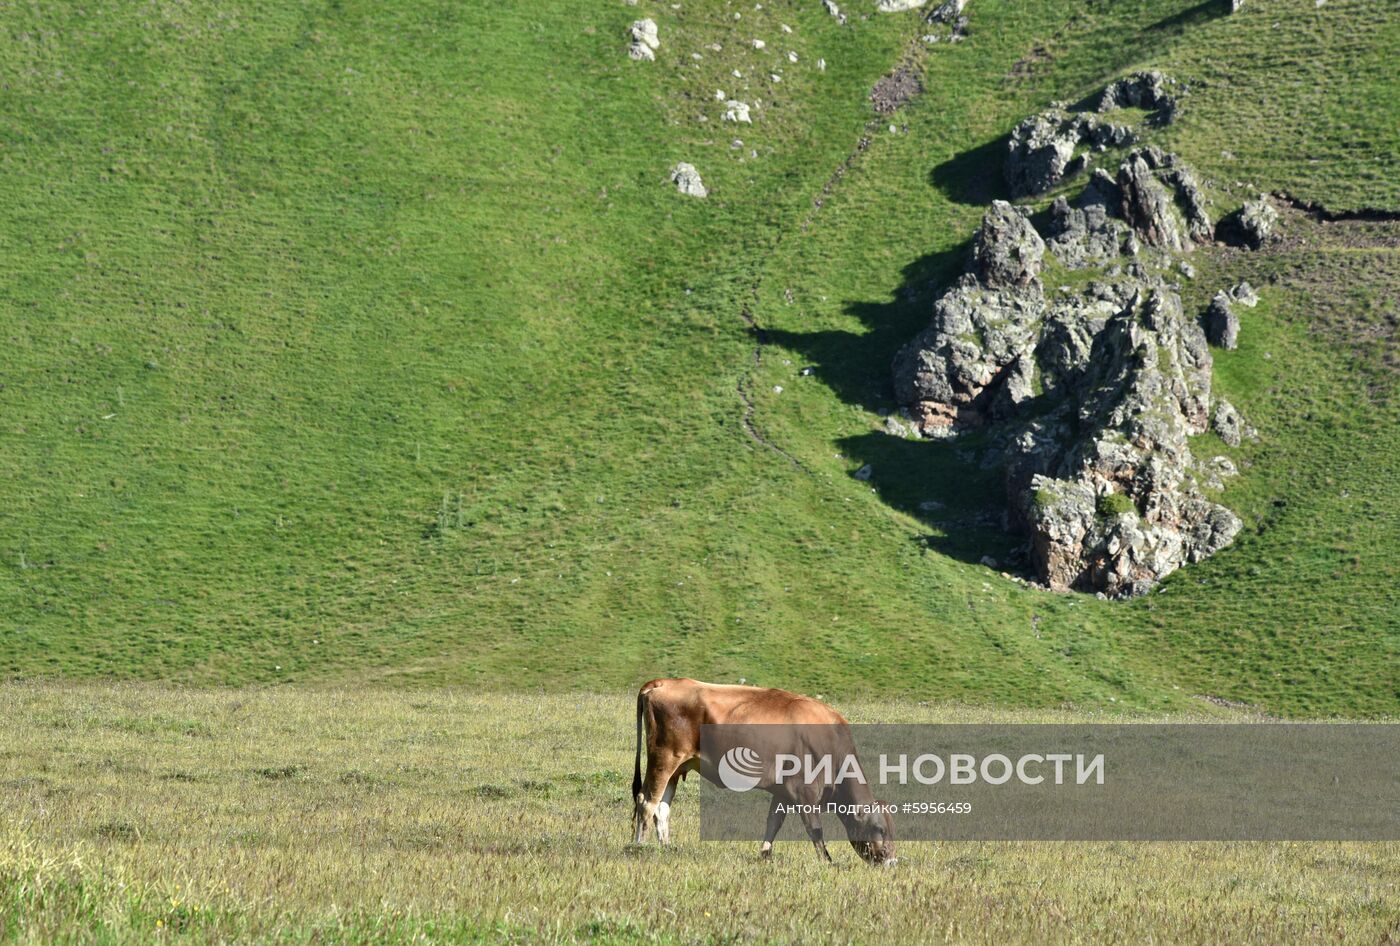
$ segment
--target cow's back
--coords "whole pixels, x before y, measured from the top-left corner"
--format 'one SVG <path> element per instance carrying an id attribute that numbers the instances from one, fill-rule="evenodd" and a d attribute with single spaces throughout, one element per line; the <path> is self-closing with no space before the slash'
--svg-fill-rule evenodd
<path id="1" fill-rule="evenodd" d="M 697 725 L 734 724 L 846 725 L 846 719 L 834 709 L 816 700 L 784 690 L 743 685 L 713 684 L 686 678 L 652 680 L 639 689 L 654 708 L 669 716 L 680 715 Z"/>

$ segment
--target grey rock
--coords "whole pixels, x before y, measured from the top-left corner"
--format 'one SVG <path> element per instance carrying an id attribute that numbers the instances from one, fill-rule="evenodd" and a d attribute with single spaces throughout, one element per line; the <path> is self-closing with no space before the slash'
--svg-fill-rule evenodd
<path id="1" fill-rule="evenodd" d="M 1229 0 L 1230 4 L 1230 11 L 1232 14 L 1240 11 L 1244 5 L 1245 0 Z"/>
<path id="2" fill-rule="evenodd" d="M 1121 195 L 1120 212 L 1147 245 L 1179 251 L 1185 248 L 1183 226 L 1171 195 L 1154 173 L 1150 164 L 1141 152 L 1129 157 L 1119 169 L 1117 180 Z"/>
<path id="3" fill-rule="evenodd" d="M 1212 427 L 1226 444 L 1232 447 L 1239 447 L 1245 439 L 1257 439 L 1257 431 L 1247 423 L 1235 407 L 1227 400 L 1219 398 L 1212 416 Z"/>
<path id="4" fill-rule="evenodd" d="M 892 13 L 908 11 L 922 6 L 927 0 L 877 0 L 876 7 L 877 11 L 883 13 Z"/>
<path id="5" fill-rule="evenodd" d="M 998 560 L 993 557 L 984 554 L 979 560 L 980 564 L 989 568 L 994 569 L 1000 568 Z"/>
<path id="6" fill-rule="evenodd" d="M 1257 293 L 1248 282 L 1242 281 L 1229 291 L 1230 297 L 1234 303 L 1250 308 L 1256 306 L 1259 300 Z"/>
<path id="7" fill-rule="evenodd" d="M 652 20 L 648 18 L 635 21 L 630 26 L 628 32 L 630 41 L 629 50 L 629 55 L 631 59 L 651 61 L 655 59 L 655 50 L 659 48 L 659 38 L 657 24 Z"/>
<path id="8" fill-rule="evenodd" d="M 1219 406 L 1211 415 L 1211 352 L 1201 323 L 1185 314 L 1178 291 L 1157 273 L 1190 268 L 1176 255 L 1213 236 L 1208 206 L 1194 175 L 1176 156 L 1148 146 L 1129 153 L 1116 178 L 1096 169 L 1076 198 L 1060 197 L 1049 208 L 1042 241 L 1024 210 L 994 201 L 974 240 L 967 271 L 937 299 L 929 326 L 898 354 L 894 366 L 896 396 L 925 437 L 950 437 L 970 428 L 990 425 L 982 469 L 1003 468 L 1009 504 L 1007 525 L 1029 534 L 1031 567 L 1048 587 L 1122 597 L 1143 594 L 1163 576 L 1228 544 L 1240 527 L 1238 517 L 1204 497 L 1236 472 L 1228 457 L 1199 461 L 1191 452 L 1190 437 L 1225 422 Z M 1105 145 L 1130 142 L 1105 121 L 1052 110 L 1022 123 L 1012 137 L 1020 189 L 1051 187 L 1075 171 L 1074 149 L 1096 138 Z M 1169 108 L 1172 91 L 1166 78 L 1146 73 L 1111 87 L 1111 107 Z M 1048 298 L 1040 279 L 1046 249 L 1065 267 L 1102 266 L 1113 278 L 1093 280 L 1078 291 L 1065 286 Z M 1221 295 L 1228 301 L 1252 297 L 1247 288 Z"/>
<path id="9" fill-rule="evenodd" d="M 896 356 L 894 367 L 896 394 L 901 403 L 907 405 L 918 429 L 924 436 L 940 436 L 943 432 L 980 426 L 986 420 L 1000 384 L 1006 380 L 1011 363 L 1033 344 L 1034 333 L 1043 311 L 1044 298 L 1037 283 L 1015 292 L 988 289 L 969 273 L 936 302 L 930 326 Z"/>
<path id="10" fill-rule="evenodd" d="M 675 183 L 679 192 L 685 195 L 702 198 L 706 197 L 708 192 L 697 169 L 691 164 L 684 162 L 679 162 L 671 169 L 670 180 Z"/>
<path id="11" fill-rule="evenodd" d="M 1009 203 L 997 200 L 987 211 L 974 241 L 973 254 L 973 270 L 982 283 L 991 288 L 1010 288 L 1027 286 L 1037 281 L 1045 250 L 1044 242 L 1025 215 Z"/>
<path id="12" fill-rule="evenodd" d="M 904 439 L 917 439 L 919 435 L 917 429 L 911 424 L 906 423 L 893 415 L 885 418 L 884 429 L 886 433 Z"/>
<path id="13" fill-rule="evenodd" d="M 1238 316 L 1234 311 L 1230 294 L 1224 291 L 1216 293 L 1209 305 L 1204 319 L 1206 336 L 1210 344 L 1232 351 L 1237 348 L 1240 325 Z"/>
<path id="14" fill-rule="evenodd" d="M 834 0 L 823 0 L 824 7 L 827 13 L 838 20 L 838 22 L 844 25 L 846 21 L 846 17 Z"/>
<path id="15" fill-rule="evenodd" d="M 870 480 L 873 474 L 873 467 L 869 464 L 865 464 L 853 473 L 853 477 L 859 481 L 865 482 Z"/>
<path id="16" fill-rule="evenodd" d="M 1009 142 L 1009 154 L 1003 170 L 1012 195 L 1018 197 L 1045 193 L 1061 181 L 1079 143 L 1078 127 L 1060 112 L 1046 112 L 1023 120 L 1013 129 Z"/>
<path id="17" fill-rule="evenodd" d="M 946 0 L 930 12 L 927 19 L 931 22 L 950 24 L 956 24 L 967 5 L 968 0 Z"/>
<path id="18" fill-rule="evenodd" d="M 1104 112 L 1119 108 L 1135 108 L 1156 112 L 1155 121 L 1160 124 L 1170 123 L 1175 117 L 1179 102 L 1175 80 L 1158 71 L 1145 71 L 1123 77 L 1108 85 L 1100 97 L 1097 111 Z"/>
<path id="19" fill-rule="evenodd" d="M 1044 193 L 1087 166 L 1087 158 L 1075 159 L 1074 154 L 1079 145 L 1088 144 L 1098 149 L 1129 144 L 1135 137 L 1130 128 L 1105 121 L 1091 114 L 1071 114 L 1059 109 L 1050 109 L 1023 120 L 1012 130 L 1008 143 L 1008 155 L 1004 167 L 1004 174 L 1012 195 L 1018 197 Z"/>
<path id="20" fill-rule="evenodd" d="M 1117 179 L 1120 196 L 1120 212 L 1147 245 L 1178 252 L 1190 248 L 1186 238 L 1202 243 L 1213 238 L 1214 230 L 1209 215 L 1205 196 L 1194 175 L 1174 154 L 1168 154 L 1155 147 L 1148 147 L 1130 153 L 1119 169 Z"/>
<path id="21" fill-rule="evenodd" d="M 1257 250 L 1261 248 L 1272 236 L 1278 221 L 1278 214 L 1265 195 L 1261 195 L 1255 199 L 1246 202 L 1241 209 L 1222 222 L 1223 237 L 1233 245 L 1244 246 Z"/>
<path id="22" fill-rule="evenodd" d="M 1075 269 L 1100 263 L 1118 255 L 1126 227 L 1116 216 L 1121 199 L 1117 185 L 1101 170 L 1095 170 L 1085 189 L 1073 204 L 1059 196 L 1052 205 L 1047 230 L 1047 247 L 1062 265 Z"/>
<path id="23" fill-rule="evenodd" d="M 737 100 L 727 100 L 725 104 L 725 110 L 722 120 L 739 123 L 751 123 L 750 107 L 747 103 Z"/>

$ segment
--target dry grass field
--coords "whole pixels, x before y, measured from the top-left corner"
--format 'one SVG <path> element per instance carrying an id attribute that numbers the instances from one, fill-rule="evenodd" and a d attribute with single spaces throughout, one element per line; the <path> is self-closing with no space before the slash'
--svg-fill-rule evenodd
<path id="1" fill-rule="evenodd" d="M 758 862 L 754 845 L 699 842 L 693 785 L 678 795 L 672 849 L 628 846 L 632 724 L 630 695 L 482 695 L 460 690 L 387 691 L 302 689 L 182 690 L 143 686 L 8 684 L 0 693 L 0 943 L 298 942 L 890 942 L 1388 943 L 1400 938 L 1400 844 L 904 844 L 897 869 L 865 868 L 845 844 L 834 846 L 835 866 L 820 865 L 805 842 L 781 846 L 773 863 Z M 1087 716 L 998 712 L 908 703 L 841 704 L 853 721 L 1088 720 Z"/>

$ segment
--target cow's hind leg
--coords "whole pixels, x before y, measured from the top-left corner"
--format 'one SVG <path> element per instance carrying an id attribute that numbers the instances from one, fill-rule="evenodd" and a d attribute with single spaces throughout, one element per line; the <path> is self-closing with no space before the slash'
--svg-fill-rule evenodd
<path id="1" fill-rule="evenodd" d="M 781 828 L 786 816 L 786 805 L 781 799 L 775 797 L 767 819 L 764 839 L 760 851 L 760 857 L 767 860 L 771 857 L 773 841 Z"/>
<path id="2" fill-rule="evenodd" d="M 656 810 L 656 830 L 659 843 L 666 846 L 670 841 L 669 816 L 672 802 L 681 777 L 679 769 L 668 781 Z"/>
<path id="3" fill-rule="evenodd" d="M 634 843 L 640 844 L 644 842 L 654 821 L 658 820 L 658 811 L 664 803 L 669 816 L 669 798 L 666 794 L 667 789 L 680 766 L 679 760 L 666 756 L 648 759 L 647 771 L 640 791 L 635 799 L 634 818 Z M 658 837 L 662 832 L 658 824 Z"/>

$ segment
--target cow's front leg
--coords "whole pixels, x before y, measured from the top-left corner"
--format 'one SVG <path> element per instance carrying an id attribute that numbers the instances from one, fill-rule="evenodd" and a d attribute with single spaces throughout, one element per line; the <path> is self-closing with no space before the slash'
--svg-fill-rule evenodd
<path id="1" fill-rule="evenodd" d="M 819 857 L 828 862 L 832 862 L 832 858 L 827 849 L 825 843 L 819 814 L 814 811 L 804 813 L 803 818 L 805 826 Z"/>
<path id="2" fill-rule="evenodd" d="M 773 841 L 783 825 L 786 815 L 786 805 L 781 799 L 775 797 L 767 819 L 765 835 L 760 851 L 760 857 L 764 859 L 771 858 Z"/>

